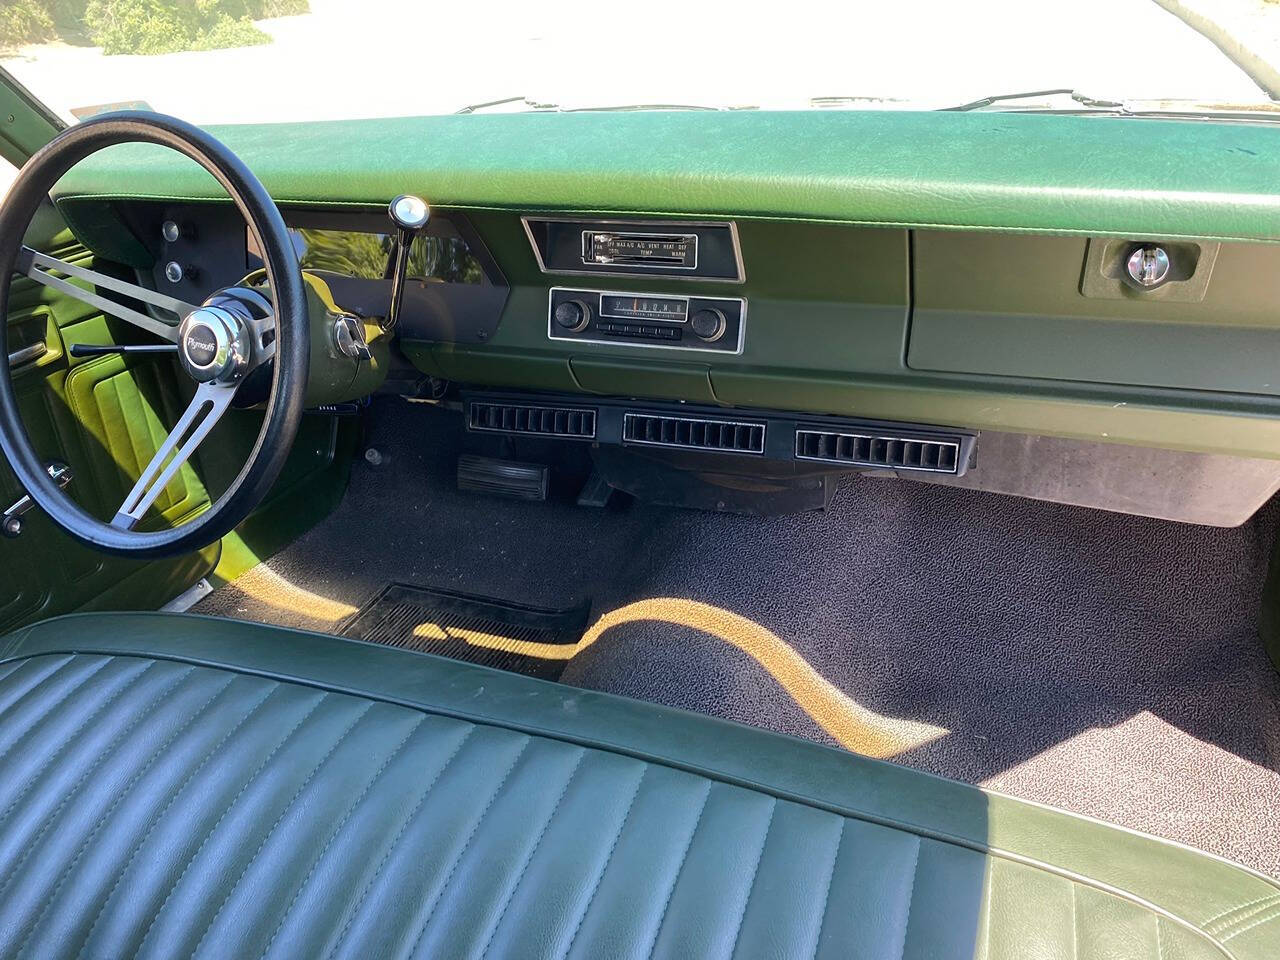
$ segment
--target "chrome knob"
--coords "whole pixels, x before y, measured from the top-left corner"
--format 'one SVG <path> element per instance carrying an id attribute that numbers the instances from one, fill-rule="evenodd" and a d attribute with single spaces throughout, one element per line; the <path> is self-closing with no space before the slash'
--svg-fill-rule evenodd
<path id="1" fill-rule="evenodd" d="M 166 278 L 170 283 L 175 284 L 180 283 L 185 274 L 182 266 L 176 261 L 170 261 L 165 265 L 164 272 Z"/>
<path id="2" fill-rule="evenodd" d="M 181 238 L 181 230 L 178 224 L 172 220 L 165 220 L 162 225 L 162 235 L 164 240 L 169 243 L 175 243 Z"/>
<path id="3" fill-rule="evenodd" d="M 389 216 L 398 227 L 404 230 L 415 232 L 419 231 L 427 225 L 430 217 L 430 210 L 428 204 L 419 197 L 411 195 L 400 195 L 393 200 L 388 208 Z"/>
<path id="4" fill-rule="evenodd" d="M 1131 253 L 1126 266 L 1130 279 L 1140 287 L 1150 289 L 1160 286 L 1168 279 L 1170 268 L 1170 260 L 1164 248 L 1157 246 L 1140 246 Z"/>

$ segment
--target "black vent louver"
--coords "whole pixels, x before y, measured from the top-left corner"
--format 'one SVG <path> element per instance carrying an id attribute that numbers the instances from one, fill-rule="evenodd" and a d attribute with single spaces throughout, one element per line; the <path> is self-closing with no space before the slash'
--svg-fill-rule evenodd
<path id="1" fill-rule="evenodd" d="M 592 439 L 596 438 L 597 418 L 595 409 L 560 407 L 472 400 L 468 410 L 468 426 L 469 430 L 537 435 L 575 439 Z"/>
<path id="2" fill-rule="evenodd" d="M 711 451 L 760 455 L 764 454 L 766 425 L 762 422 L 749 422 L 631 412 L 624 413 L 623 443 Z"/>
<path id="3" fill-rule="evenodd" d="M 796 459 L 864 466 L 955 474 L 959 472 L 960 441 L 953 440 L 874 434 L 858 434 L 811 428 L 799 428 L 796 432 Z"/>

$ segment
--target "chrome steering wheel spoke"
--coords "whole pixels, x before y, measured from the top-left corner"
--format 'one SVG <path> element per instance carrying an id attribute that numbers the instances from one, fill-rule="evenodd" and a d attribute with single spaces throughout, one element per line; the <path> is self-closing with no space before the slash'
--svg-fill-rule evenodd
<path id="1" fill-rule="evenodd" d="M 132 530 L 158 498 L 168 484 L 230 407 L 239 383 L 208 382 L 200 384 L 190 404 L 144 470 L 112 520 L 111 526 L 125 530 Z"/>
<path id="2" fill-rule="evenodd" d="M 102 311 L 136 326 L 171 343 L 177 343 L 178 327 L 123 305 L 54 275 L 54 271 L 171 312 L 177 315 L 179 322 L 198 307 L 176 298 L 58 259 L 23 245 L 17 259 L 16 270 L 35 281 L 81 301 Z"/>

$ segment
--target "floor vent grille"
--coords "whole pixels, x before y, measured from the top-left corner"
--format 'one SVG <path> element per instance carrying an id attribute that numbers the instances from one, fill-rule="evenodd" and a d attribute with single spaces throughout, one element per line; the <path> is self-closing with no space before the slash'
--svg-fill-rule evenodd
<path id="1" fill-rule="evenodd" d="M 878 434 L 849 433 L 817 429 L 801 428 L 796 431 L 796 459 L 846 464 L 853 466 L 879 467 L 955 474 L 959 472 L 959 441 Z"/>
<path id="2" fill-rule="evenodd" d="M 468 411 L 468 428 L 473 431 L 481 431 L 539 435 L 575 439 L 595 439 L 597 429 L 596 411 L 592 409 L 545 406 L 471 400 Z"/>
<path id="3" fill-rule="evenodd" d="M 765 422 L 748 422 L 628 412 L 624 414 L 623 443 L 758 455 L 764 454 L 766 426 Z"/>

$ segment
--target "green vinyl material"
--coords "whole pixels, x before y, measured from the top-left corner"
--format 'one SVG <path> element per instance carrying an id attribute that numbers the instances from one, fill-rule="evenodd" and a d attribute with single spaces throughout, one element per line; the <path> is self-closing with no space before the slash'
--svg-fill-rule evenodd
<path id="1" fill-rule="evenodd" d="M 702 716 L 397 649 L 231 621 L 161 615 L 124 614 L 47 620 L 0 640 L 0 738 L 13 745 L 0 758 L 0 953 L 6 956 L 643 957 L 763 956 L 913 958 L 1274 958 L 1280 950 L 1280 885 L 1255 873 L 1178 845 L 852 754 Z"/>
<path id="2" fill-rule="evenodd" d="M 411 191 L 447 206 L 714 215 L 937 227 L 1272 240 L 1280 239 L 1280 204 L 1273 193 L 1280 180 L 1280 127 L 1270 125 L 1008 114 L 870 111 L 740 112 L 645 111 L 626 113 L 549 113 L 383 119 L 215 127 L 211 130 L 252 169 L 279 203 L 383 205 L 396 194 Z M 220 188 L 192 164 L 158 149 L 127 145 L 96 155 L 70 172 L 54 192 L 61 205 L 79 196 L 222 199 Z"/>

